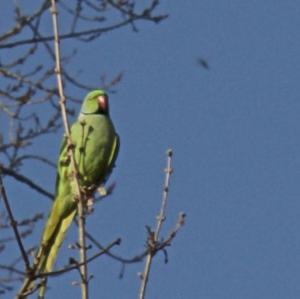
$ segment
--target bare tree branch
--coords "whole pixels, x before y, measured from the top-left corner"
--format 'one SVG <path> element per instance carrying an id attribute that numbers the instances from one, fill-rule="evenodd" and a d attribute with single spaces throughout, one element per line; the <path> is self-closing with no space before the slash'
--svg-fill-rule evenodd
<path id="1" fill-rule="evenodd" d="M 17 243 L 21 253 L 26 269 L 26 271 L 30 271 L 30 263 L 25 250 L 17 227 L 17 223 L 14 217 L 8 200 L 4 186 L 2 178 L 2 176 L 0 173 L 0 194 L 4 202 L 5 207 L 9 216 L 11 225 L 13 229 Z"/>
<path id="2" fill-rule="evenodd" d="M 73 180 L 74 178 L 76 196 L 78 201 L 77 206 L 78 206 L 79 240 L 80 261 L 81 265 L 80 267 L 81 281 L 81 289 L 82 299 L 88 299 L 89 296 L 88 291 L 88 276 L 86 250 L 85 223 L 84 202 L 85 196 L 82 191 L 80 185 L 79 176 L 79 172 L 77 164 L 75 158 L 74 148 L 71 137 L 66 108 L 66 99 L 64 94 L 62 78 L 61 62 L 60 53 L 60 39 L 58 27 L 58 20 L 57 16 L 58 12 L 56 6 L 56 0 L 51 0 L 51 10 L 53 26 L 54 36 L 55 55 L 56 61 L 56 70 L 58 89 L 60 97 L 60 103 L 63 122 L 67 140 L 68 149 L 69 155 L 70 153 L 71 165 L 74 173 Z"/>
<path id="3" fill-rule="evenodd" d="M 75 265 L 65 267 L 61 269 L 55 271 L 49 272 L 39 273 L 34 277 L 36 278 L 40 278 L 52 276 L 57 276 L 73 270 L 78 269 L 83 265 L 83 262 L 78 262 L 73 259 L 72 258 L 71 263 Z M 118 245 L 121 243 L 121 239 L 119 238 L 117 239 L 107 246 L 102 250 L 95 254 L 89 258 L 86 259 L 85 263 L 87 264 L 94 260 L 100 256 L 107 253 L 110 249 L 116 245 Z"/>
<path id="4" fill-rule="evenodd" d="M 170 178 L 173 171 L 172 166 L 172 157 L 173 153 L 171 149 L 168 149 L 166 155 L 167 153 L 167 159 L 166 164 L 164 185 L 163 189 L 162 202 L 161 206 L 160 211 L 157 217 L 156 227 L 155 231 L 151 231 L 148 227 L 148 235 L 149 233 L 147 245 L 148 252 L 143 273 L 140 276 L 141 280 L 141 284 L 139 294 L 139 299 L 145 299 L 146 289 L 148 283 L 150 272 L 153 257 L 158 250 L 162 250 L 175 236 L 177 231 L 171 235 L 174 237 L 167 239 L 168 243 L 159 243 L 158 239 L 159 235 L 162 225 L 166 218 L 165 212 L 168 198 L 169 190 Z"/>
<path id="5" fill-rule="evenodd" d="M 16 172 L 0 164 L 0 173 L 13 177 L 17 180 L 25 184 L 31 188 L 35 190 L 45 196 L 53 200 L 54 195 L 51 193 L 47 191 L 35 183 L 27 177 Z"/>
<path id="6" fill-rule="evenodd" d="M 118 29 L 132 23 L 134 21 L 140 20 L 142 19 L 146 20 L 150 20 L 149 16 L 145 15 L 138 15 L 134 17 L 123 21 L 113 25 L 101 28 L 97 28 L 75 32 L 68 33 L 59 35 L 61 40 L 66 39 L 74 38 L 87 37 L 86 41 L 92 40 L 98 37 L 102 34 Z M 39 43 L 47 41 L 53 41 L 55 38 L 55 36 L 47 36 L 45 37 L 36 37 L 29 39 L 22 40 L 4 44 L 0 44 L 0 49 L 17 47 L 18 46 L 33 44 Z M 151 20 L 157 23 L 167 18 L 167 15 L 163 15 L 158 17 L 153 17 Z"/>

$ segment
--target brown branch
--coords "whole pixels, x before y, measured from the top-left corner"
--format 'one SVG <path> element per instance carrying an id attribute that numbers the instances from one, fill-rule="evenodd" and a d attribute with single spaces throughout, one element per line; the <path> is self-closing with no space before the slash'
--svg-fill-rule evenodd
<path id="1" fill-rule="evenodd" d="M 19 233 L 21 239 L 23 239 L 30 235 L 31 235 L 33 230 L 30 228 L 23 231 L 24 232 Z M 8 237 L 0 239 L 0 244 L 7 243 L 14 240 L 16 238 L 14 237 Z"/>
<path id="2" fill-rule="evenodd" d="M 36 291 L 43 285 L 43 281 L 40 283 L 38 283 L 34 286 L 31 285 L 32 281 L 33 281 L 40 278 L 45 278 L 54 276 L 58 276 L 70 271 L 77 269 L 78 269 L 83 266 L 83 262 L 78 262 L 74 260 L 71 261 L 75 264 L 74 265 L 65 267 L 56 271 L 46 272 L 35 274 L 31 273 L 31 277 L 27 276 L 27 278 L 16 298 L 17 299 L 23 299 L 25 298 Z M 113 246 L 118 245 L 119 245 L 121 241 L 122 240 L 118 238 L 99 252 L 90 257 L 91 258 L 86 259 L 85 264 L 89 263 L 105 253 L 110 250 Z M 18 270 L 14 271 L 17 272 Z"/>
<path id="3" fill-rule="evenodd" d="M 62 74 L 60 52 L 60 38 L 58 28 L 58 20 L 57 16 L 58 12 L 56 6 L 56 0 L 51 0 L 51 10 L 53 26 L 54 36 L 54 41 L 56 64 L 56 70 L 58 89 L 60 97 L 60 104 L 63 122 L 67 140 L 69 155 L 70 153 L 71 165 L 73 170 L 74 180 L 76 190 L 75 190 L 78 202 L 79 231 L 80 259 L 80 263 L 83 263 L 80 267 L 81 281 L 81 289 L 82 299 L 88 299 L 88 278 L 86 250 L 85 225 L 84 202 L 84 195 L 80 188 L 79 175 L 78 167 L 76 163 L 74 151 L 74 147 L 71 138 L 70 128 L 69 126 L 66 108 L 66 99 L 64 94 L 62 78 Z"/>
<path id="4" fill-rule="evenodd" d="M 42 194 L 47 197 L 53 200 L 54 196 L 53 194 L 47 191 L 41 187 L 25 176 L 22 175 L 0 164 L 0 173 L 13 177 L 17 180 L 25 184 L 31 188 Z"/>
<path id="5" fill-rule="evenodd" d="M 22 242 L 21 237 L 18 231 L 17 224 L 16 220 L 15 220 L 7 197 L 2 178 L 1 173 L 0 175 L 0 194 L 4 202 L 5 207 L 7 211 L 15 236 L 16 240 L 22 256 L 25 266 L 27 272 L 30 271 L 30 263 L 25 250 Z"/>
<path id="6" fill-rule="evenodd" d="M 141 262 L 146 255 L 148 254 L 148 250 L 143 250 L 145 251 L 140 254 L 133 256 L 135 257 L 129 258 L 124 258 L 115 254 L 111 253 L 110 251 L 106 251 L 105 254 L 110 257 L 124 264 L 130 264 L 138 262 Z M 98 242 L 90 233 L 86 232 L 86 236 L 97 248 L 101 250 L 105 250 L 105 247 Z"/>
<path id="7" fill-rule="evenodd" d="M 15 268 L 16 267 L 4 265 L 0 264 L 0 269 L 1 269 L 11 272 L 22 275 L 26 275 L 25 274 L 24 272 L 20 270 Z"/>
<path id="8" fill-rule="evenodd" d="M 20 227 L 21 226 L 28 226 L 32 227 L 37 222 L 42 219 L 43 219 L 43 213 L 36 213 L 35 215 L 29 218 L 26 218 L 22 220 L 18 221 L 17 225 Z M 5 229 L 10 228 L 10 225 L 6 223 L 1 223 L 0 225 L 0 229 Z"/>
<path id="9" fill-rule="evenodd" d="M 35 275 L 35 279 L 38 278 L 42 278 L 52 276 L 57 276 L 73 270 L 78 269 L 83 265 L 83 262 L 77 262 L 73 260 L 72 259 L 72 263 L 75 263 L 75 265 L 65 267 L 61 269 L 55 271 L 49 272 L 37 273 L 39 274 Z M 104 248 L 99 252 L 95 254 L 89 258 L 86 259 L 85 263 L 87 264 L 94 260 L 100 256 L 107 253 L 110 249 L 116 245 L 119 245 L 121 241 L 120 237 L 110 244 Z"/>
<path id="10" fill-rule="evenodd" d="M 166 155 L 167 153 L 167 165 L 165 171 L 165 177 L 163 191 L 161 208 L 158 217 L 157 215 L 157 220 L 155 232 L 149 231 L 148 243 L 148 247 L 149 251 L 147 256 L 145 265 L 143 273 L 140 275 L 141 279 L 141 284 L 139 294 L 139 299 L 144 299 L 145 297 L 146 289 L 148 282 L 153 257 L 157 251 L 156 246 L 162 225 L 166 218 L 165 213 L 168 197 L 169 189 L 170 177 L 173 171 L 172 166 L 172 149 L 168 149 Z"/>
<path id="11" fill-rule="evenodd" d="M 157 224 L 155 232 L 155 239 L 158 240 L 158 238 L 162 225 L 166 218 L 165 213 L 168 198 L 170 179 L 170 177 L 173 171 L 172 166 L 172 154 L 173 154 L 171 149 L 170 148 L 167 152 L 167 166 L 165 170 L 166 176 L 165 174 L 165 179 L 163 191 L 162 203 L 161 207 L 160 212 L 157 218 Z"/>
<path id="12" fill-rule="evenodd" d="M 10 30 L 4 34 L 0 36 L 0 42 L 9 38 L 12 36 L 17 34 L 23 30 L 27 22 L 33 21 L 33 20 L 41 15 L 47 9 L 49 5 L 48 0 L 44 0 L 42 4 L 38 10 L 35 13 L 28 17 L 20 15 L 20 11 L 19 7 L 16 7 L 17 20 L 15 27 L 14 27 Z"/>
<path id="13" fill-rule="evenodd" d="M 134 21 L 141 19 L 151 19 L 148 17 L 143 16 L 145 15 L 139 15 L 141 16 L 136 16 L 134 20 L 132 19 L 128 19 L 116 24 L 102 28 L 96 28 L 88 30 L 85 30 L 77 32 L 73 32 L 65 34 L 60 35 L 60 40 L 64 39 L 77 38 L 86 36 L 90 36 L 93 38 L 92 39 L 102 34 L 125 26 L 132 23 Z M 35 37 L 28 39 L 17 41 L 0 45 L 0 49 L 7 48 L 11 48 L 23 45 L 25 45 L 37 43 L 48 41 L 53 41 L 55 38 L 55 36 L 47 36 L 38 38 Z M 156 22 L 157 23 L 161 21 L 166 18 L 167 18 L 167 15 L 161 15 L 163 16 L 154 17 L 153 16 L 152 21 Z"/>
<path id="14" fill-rule="evenodd" d="M 165 249 L 165 247 L 170 246 L 172 241 L 176 236 L 178 232 L 185 223 L 186 214 L 184 212 L 180 212 L 178 218 L 177 222 L 174 229 L 170 232 L 168 237 L 164 240 L 160 242 L 156 242 L 155 247 L 152 249 L 151 249 L 154 253 L 153 255 L 155 255 L 155 253 L 159 251 Z"/>
<path id="15" fill-rule="evenodd" d="M 21 162 L 21 161 L 30 159 L 39 161 L 44 163 L 50 166 L 55 169 L 56 169 L 56 164 L 51 161 L 48 159 L 44 157 L 38 155 L 34 155 L 29 154 L 21 156 L 18 158 L 17 158 L 15 163 L 18 164 Z"/>

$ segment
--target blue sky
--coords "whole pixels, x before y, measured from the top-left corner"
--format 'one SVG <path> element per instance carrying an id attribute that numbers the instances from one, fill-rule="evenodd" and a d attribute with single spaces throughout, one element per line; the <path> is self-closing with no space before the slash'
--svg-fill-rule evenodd
<path id="1" fill-rule="evenodd" d="M 122 70 L 126 76 L 111 97 L 111 115 L 121 138 L 121 150 L 112 179 L 117 181 L 117 187 L 112 197 L 98 205 L 95 212 L 88 220 L 88 228 L 104 244 L 122 236 L 123 242 L 114 252 L 124 256 L 133 256 L 143 250 L 146 236 L 145 225 L 153 225 L 160 205 L 166 149 L 170 147 L 174 149 L 174 169 L 164 234 L 172 228 L 180 211 L 186 211 L 188 221 L 168 250 L 169 263 L 165 266 L 163 254 L 156 256 L 152 269 L 147 298 L 206 298 L 210 299 L 255 298 L 300 298 L 300 241 L 299 237 L 300 217 L 299 160 L 300 144 L 299 131 L 300 57 L 299 20 L 300 4 L 295 1 L 194 1 L 163 2 L 159 11 L 168 13 L 170 17 L 159 25 L 140 24 L 137 35 L 128 28 L 105 35 L 93 44 L 80 44 L 74 70 L 83 69 L 79 80 L 95 84 L 99 83 L 99 74 L 104 72 L 111 76 Z M 92 264 L 89 271 L 95 276 L 91 283 L 91 298 L 136 298 L 139 287 L 137 272 L 142 271 L 143 263 L 126 267 L 125 277 L 119 281 L 120 264 L 104 256 Z M 22 216 L 24 211 L 37 210 L 47 213 L 51 202 L 7 178 L 7 192 L 13 203 L 16 215 Z M 50 281 L 49 297 L 78 296 L 78 287 L 65 287 L 78 276 L 73 273 Z M 61 137 L 61 132 L 45 140 L 34 149 L 56 160 Z M 46 186 L 48 190 L 53 190 L 55 173 L 24 167 L 24 172 Z M 65 262 L 70 252 L 65 246 L 77 237 L 74 227 L 70 232 L 58 260 L 58 265 Z M 199 57 L 206 58 L 210 67 L 208 71 L 196 63 Z M 61 46 L 68 50 L 69 42 L 63 42 Z"/>

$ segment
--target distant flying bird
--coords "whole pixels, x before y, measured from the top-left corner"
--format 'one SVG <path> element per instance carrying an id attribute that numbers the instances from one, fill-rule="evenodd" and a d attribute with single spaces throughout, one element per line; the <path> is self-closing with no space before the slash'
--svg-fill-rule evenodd
<path id="1" fill-rule="evenodd" d="M 78 166 L 79 176 L 79 182 L 82 188 L 91 196 L 99 185 L 105 182 L 113 169 L 118 154 L 119 146 L 119 139 L 109 115 L 109 111 L 108 96 L 105 91 L 99 89 L 88 93 L 83 102 L 79 116 L 76 122 L 71 126 L 71 138 L 74 145 L 74 155 Z M 48 272 L 52 271 L 57 255 L 59 249 L 64 239 L 65 234 L 77 212 L 77 204 L 75 198 L 76 193 L 74 181 L 72 178 L 73 169 L 71 164 L 66 140 L 64 140 L 61 149 L 58 161 L 55 199 L 43 232 L 39 249 L 37 253 L 37 262 L 36 273 Z M 45 298 L 46 280 L 40 288 L 39 298 Z"/>
<path id="2" fill-rule="evenodd" d="M 207 70 L 211 69 L 210 68 L 207 61 L 206 60 L 202 58 L 198 58 L 197 61 L 198 64 Z"/>

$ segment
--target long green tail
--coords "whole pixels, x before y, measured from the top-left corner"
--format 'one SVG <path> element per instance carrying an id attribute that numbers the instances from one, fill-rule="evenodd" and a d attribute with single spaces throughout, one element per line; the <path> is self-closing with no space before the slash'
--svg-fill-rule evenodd
<path id="1" fill-rule="evenodd" d="M 41 246 L 37 255 L 38 263 L 37 269 L 37 273 L 50 272 L 52 271 L 57 255 L 59 249 L 65 237 L 66 232 L 68 229 L 76 213 L 76 208 L 72 210 L 69 214 L 65 215 L 61 218 L 54 214 L 57 213 L 57 209 L 55 212 L 55 204 L 48 219 L 44 232 Z M 39 293 L 39 297 L 37 297 L 41 299 L 45 297 L 47 279 L 45 279 L 40 288 Z M 46 237 L 51 236 L 48 238 Z"/>

